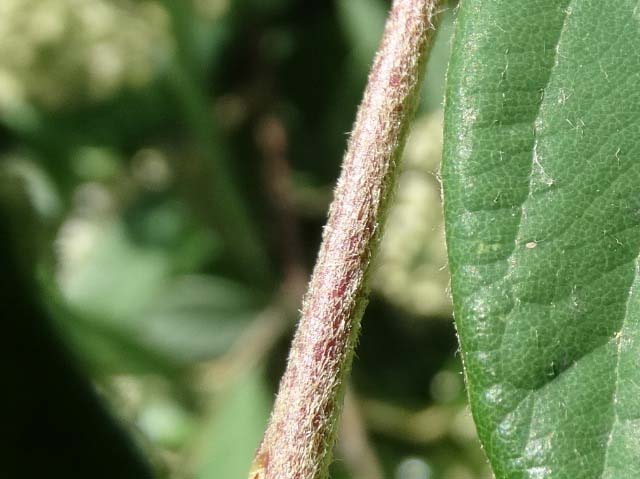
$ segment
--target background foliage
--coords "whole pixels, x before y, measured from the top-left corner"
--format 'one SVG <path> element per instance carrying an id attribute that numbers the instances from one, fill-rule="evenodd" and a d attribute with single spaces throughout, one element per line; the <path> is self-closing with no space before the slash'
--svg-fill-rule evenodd
<path id="1" fill-rule="evenodd" d="M 11 406 L 5 410 L 15 435 L 3 452 L 23 477 L 58 468 L 72 478 L 92 469 L 93 477 L 144 477 L 145 468 L 157 477 L 212 479 L 244 477 L 263 430 L 282 369 L 306 277 L 314 261 L 333 184 L 389 4 L 378 0 L 293 1 L 223 0 L 4 0 L 0 5 L 0 197 L 4 214 L 2 242 L 5 317 L 8 390 Z M 366 314 L 332 478 L 471 479 L 490 477 L 467 408 L 450 309 L 437 175 L 441 138 L 441 106 L 453 11 L 447 10 L 429 66 L 426 83 L 374 279 L 374 295 Z M 123 430 L 133 439 L 128 446 Z"/>

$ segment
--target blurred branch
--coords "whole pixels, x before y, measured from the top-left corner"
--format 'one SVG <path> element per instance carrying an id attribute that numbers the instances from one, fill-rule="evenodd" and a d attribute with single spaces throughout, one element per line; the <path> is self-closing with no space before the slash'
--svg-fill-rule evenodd
<path id="1" fill-rule="evenodd" d="M 249 475 L 250 479 L 317 479 L 326 477 L 335 436 L 335 425 L 340 411 L 344 377 L 350 368 L 361 317 L 367 300 L 369 266 L 379 239 L 388 201 L 395 183 L 396 164 L 404 142 L 409 120 L 413 113 L 425 59 L 425 51 L 435 29 L 432 22 L 437 2 L 430 0 L 394 0 L 380 49 L 376 57 L 351 138 L 325 231 L 318 259 L 303 306 L 302 315 L 269 424 Z"/>
<path id="2" fill-rule="evenodd" d="M 288 144 L 285 126 L 277 116 L 272 114 L 266 114 L 259 122 L 256 132 L 256 143 L 262 154 L 265 183 L 274 210 L 277 223 L 280 251 L 283 262 L 285 280 L 289 285 L 294 286 L 300 298 L 304 292 L 304 287 L 308 277 L 308 273 L 304 265 L 303 252 L 300 230 L 293 200 L 292 182 L 291 178 L 292 174 L 287 155 Z"/>
<path id="3" fill-rule="evenodd" d="M 266 115 L 259 123 L 256 133 L 256 142 L 263 155 L 265 186 L 270 197 L 279 229 L 282 248 L 281 253 L 284 266 L 284 278 L 280 289 L 273 302 L 262 311 L 223 357 L 204 365 L 204 383 L 215 389 L 224 388 L 229 379 L 234 377 L 258 363 L 269 353 L 280 337 L 288 331 L 298 313 L 297 307 L 304 292 L 308 275 L 304 265 L 300 235 L 297 219 L 293 209 L 291 193 L 291 170 L 286 157 L 287 143 L 285 128 L 278 118 L 272 115 Z"/>
<path id="4" fill-rule="evenodd" d="M 270 272 L 269 260 L 249 211 L 246 198 L 241 194 L 230 171 L 220 132 L 214 127 L 210 113 L 207 108 L 208 100 L 196 84 L 185 72 L 176 67 L 172 77 L 176 92 L 183 108 L 186 120 L 197 144 L 196 154 L 190 158 L 189 164 L 181 165 L 186 182 L 187 194 L 199 214 L 212 222 L 215 229 L 222 237 L 226 251 L 230 256 L 240 276 L 249 283 L 264 286 L 269 284 Z"/>
<path id="5" fill-rule="evenodd" d="M 224 389 L 233 378 L 240 376 L 242 372 L 250 369 L 263 360 L 283 334 L 287 331 L 292 323 L 289 316 L 279 302 L 275 302 L 264 309 L 236 341 L 229 351 L 220 358 L 203 364 L 200 368 L 202 373 L 201 382 L 205 389 L 219 391 Z"/>
<path id="6" fill-rule="evenodd" d="M 186 23 L 184 9 L 188 7 L 170 0 L 163 0 L 171 14 L 178 48 L 181 53 L 172 67 L 169 78 L 170 82 L 196 144 L 196 151 L 187 164 L 179 165 L 184 176 L 186 192 L 197 212 L 206 220 L 210 220 L 215 229 L 221 236 L 227 252 L 239 275 L 250 284 L 268 288 L 271 277 L 271 267 L 267 253 L 262 243 L 248 206 L 248 200 L 241 192 L 230 168 L 228 154 L 225 150 L 222 135 L 215 125 L 210 109 L 210 100 L 204 92 L 196 70 L 192 65 L 194 52 L 193 40 Z"/>
<path id="7" fill-rule="evenodd" d="M 369 441 L 363 416 L 353 388 L 348 385 L 345 395 L 338 442 L 338 450 L 351 474 L 352 479 L 383 479 L 384 475 L 378 457 Z"/>

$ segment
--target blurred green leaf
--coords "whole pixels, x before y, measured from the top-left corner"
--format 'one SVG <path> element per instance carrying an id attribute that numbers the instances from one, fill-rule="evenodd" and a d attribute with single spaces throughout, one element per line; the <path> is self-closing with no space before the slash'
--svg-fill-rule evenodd
<path id="1" fill-rule="evenodd" d="M 67 232 L 69 236 L 61 242 L 62 255 L 60 275 L 63 294 L 75 315 L 82 318 L 83 342 L 89 341 L 95 349 L 94 354 L 103 357 L 102 362 L 117 362 L 121 353 L 135 348 L 135 344 L 152 354 L 175 363 L 183 363 L 211 357 L 222 353 L 228 348 L 257 313 L 261 302 L 255 294 L 240 284 L 220 277 L 200 275 L 174 275 L 174 260 L 178 258 L 178 265 L 184 266 L 180 248 L 173 248 L 172 238 L 183 230 L 178 227 L 158 224 L 167 216 L 161 210 L 156 216 L 148 216 L 135 223 L 142 229 L 137 233 L 141 239 L 149 234 L 156 242 L 137 243 L 126 232 L 121 222 L 111 222 L 104 224 L 87 222 L 76 225 L 79 230 Z M 188 235 L 183 239 L 190 249 Z M 73 335 L 77 339 L 80 334 L 76 331 Z"/>
<path id="2" fill-rule="evenodd" d="M 228 349 L 257 314 L 258 302 L 252 293 L 237 283 L 218 277 L 192 275 L 179 277 L 170 282 L 153 303 L 151 309 L 141 316 L 140 326 L 144 331 L 143 342 L 153 349 L 179 361 L 192 361 L 219 355 Z"/>
<path id="3" fill-rule="evenodd" d="M 104 223 L 81 221 L 67 225 L 66 235 L 60 240 L 63 250 L 60 276 L 63 295 L 75 309 L 84 314 L 120 324 L 124 327 L 133 326 L 131 319 L 137 318 L 158 293 L 170 274 L 171 262 L 167 253 L 159 249 L 144 248 L 134 243 L 127 235 L 122 223 L 116 221 Z"/>
<path id="4" fill-rule="evenodd" d="M 421 91 L 422 96 L 419 108 L 422 111 L 428 112 L 441 109 L 443 104 L 446 72 L 451 50 L 451 40 L 455 15 L 455 10 L 449 7 L 441 13 L 435 39 L 429 56 L 426 68 L 426 73 Z"/>
<path id="5" fill-rule="evenodd" d="M 45 221 L 50 221 L 57 217 L 62 213 L 63 205 L 57 189 L 52 179 L 42 167 L 34 160 L 30 154 L 24 153 L 15 153 L 0 157 L 1 164 L 0 175 L 8 177 L 1 181 L 22 182 L 25 192 L 34 211 L 39 217 Z"/>
<path id="6" fill-rule="evenodd" d="M 381 0 L 338 0 L 336 4 L 339 17 L 351 48 L 351 52 L 359 67 L 366 73 L 373 61 L 374 56 L 381 38 L 387 13 L 387 5 Z"/>
<path id="7" fill-rule="evenodd" d="M 232 387 L 220 400 L 219 405 L 212 418 L 204 427 L 201 434 L 202 442 L 198 447 L 197 457 L 195 467 L 195 479 L 244 478 L 248 474 L 254 453 L 261 439 L 269 414 L 272 402 L 271 395 L 264 382 L 262 371 L 258 369 L 253 369 L 237 377 Z"/>
<path id="8" fill-rule="evenodd" d="M 175 402 L 162 397 L 159 397 L 144 406 L 137 421 L 138 426 L 150 440 L 163 447 L 174 449 L 182 446 L 187 442 L 195 428 L 193 417 L 189 414 Z"/>

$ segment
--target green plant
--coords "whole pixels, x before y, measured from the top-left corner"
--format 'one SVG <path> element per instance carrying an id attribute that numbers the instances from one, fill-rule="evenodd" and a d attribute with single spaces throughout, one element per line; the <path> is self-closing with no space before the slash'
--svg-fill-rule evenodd
<path id="1" fill-rule="evenodd" d="M 279 396 L 250 477 L 263 479 L 485 479 L 491 477 L 487 455 L 497 479 L 636 479 L 639 475 L 637 277 L 639 190 L 636 164 L 639 105 L 636 87 L 640 73 L 637 0 L 598 2 L 594 0 L 334 0 L 326 3 L 301 0 L 4 0 L 0 2 L 0 277 L 3 306 L 2 362 L 4 435 L 0 455 L 6 477 L 75 477 L 209 479 L 245 477 L 265 427 L 282 372 L 309 269 L 313 266 L 346 139 L 391 5 L 393 12 L 356 122 Z M 449 263 L 447 269 L 439 181 L 444 187 Z M 467 407 L 462 360 L 479 440 Z M 445 115 L 441 107 L 451 42 Z M 417 118 L 401 154 L 413 110 Z M 444 163 L 439 174 L 444 117 Z M 369 301 L 360 338 L 360 316 Z M 461 353 L 451 317 L 454 308 Z M 399 192 L 390 202 L 396 176 Z"/>
<path id="2" fill-rule="evenodd" d="M 345 376 L 350 369 L 361 318 L 367 301 L 369 268 L 379 241 L 389 199 L 395 184 L 397 172 L 396 164 L 403 148 L 409 121 L 415 111 L 417 94 L 424 65 L 424 56 L 435 29 L 433 25 L 437 2 L 430 0 L 396 0 L 393 4 L 379 51 L 374 61 L 368 83 L 350 140 L 323 237 L 323 241 L 303 305 L 301 316 L 269 424 L 249 475 L 250 479 L 293 478 L 326 478 L 336 434 L 336 424 L 344 391 Z"/>
<path id="3" fill-rule="evenodd" d="M 640 123 L 637 82 L 640 77 L 638 2 L 621 2 L 606 9 L 597 1 L 499 1 L 465 0 L 461 5 L 449 71 L 445 117 L 444 194 L 453 299 L 471 405 L 483 444 L 498 478 L 630 478 L 640 476 L 639 413 L 640 383 L 637 300 L 640 210 L 637 130 Z M 376 92 L 378 70 L 375 66 L 356 125 L 352 148 L 347 155 L 319 259 L 272 419 L 250 478 L 325 477 L 327 451 L 333 443 L 332 428 L 338 409 L 335 398 L 349 361 L 361 313 L 361 272 L 334 277 L 335 260 L 348 265 L 341 252 L 368 262 L 372 252 L 351 254 L 346 245 L 374 242 L 371 229 L 358 224 L 333 224 L 347 210 L 356 198 L 377 205 L 358 184 L 362 174 L 350 164 L 356 156 L 379 150 L 377 137 L 367 139 L 369 147 L 359 154 L 361 123 L 385 124 L 386 117 L 366 109 L 377 93 L 382 103 L 389 90 Z M 431 8 L 423 2 L 395 2 L 387 29 L 403 30 L 393 12 Z M 339 314 L 319 306 L 337 294 L 336 304 L 355 304 Z M 394 53 L 399 66 L 405 61 L 402 52 L 388 52 L 384 41 L 377 60 Z M 373 210 L 367 224 L 381 224 L 385 210 Z M 393 150 L 386 150 L 383 159 L 393 165 Z M 405 19 L 409 33 L 413 31 L 410 17 Z M 368 173 L 372 182 L 378 178 L 376 171 Z M 420 19 L 430 23 L 430 14 Z"/>
<path id="4" fill-rule="evenodd" d="M 454 305 L 470 399 L 479 434 L 498 478 L 632 478 L 640 476 L 640 394 L 640 359 L 637 258 L 640 251 L 639 143 L 640 101 L 637 86 L 640 75 L 638 4 L 630 0 L 604 4 L 596 1 L 465 1 L 461 3 L 448 79 L 443 176 L 446 220 Z"/>

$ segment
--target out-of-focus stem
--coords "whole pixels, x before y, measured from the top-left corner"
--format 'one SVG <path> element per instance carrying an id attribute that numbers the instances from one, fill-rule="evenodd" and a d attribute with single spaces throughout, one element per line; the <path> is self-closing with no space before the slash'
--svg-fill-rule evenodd
<path id="1" fill-rule="evenodd" d="M 288 144 L 287 133 L 283 123 L 275 114 L 269 113 L 260 118 L 256 132 L 256 143 L 263 156 L 263 172 L 265 188 L 271 200 L 271 206 L 275 214 L 276 230 L 280 239 L 279 241 L 281 260 L 283 266 L 284 280 L 283 288 L 290 297 L 295 297 L 296 315 L 299 302 L 304 292 L 308 278 L 308 271 L 304 264 L 304 255 L 299 223 L 294 207 L 292 196 L 292 170 L 287 157 Z"/>
<path id="2" fill-rule="evenodd" d="M 369 441 L 363 415 L 352 387 L 348 386 L 345 393 L 337 449 L 351 475 L 352 479 L 384 479 L 384 474 L 376 453 Z"/>
<path id="3" fill-rule="evenodd" d="M 229 260 L 239 277 L 248 283 L 263 289 L 269 289 L 273 280 L 270 261 L 265 247 L 260 239 L 259 230 L 252 217 L 247 199 L 235 179 L 221 133 L 214 123 L 202 85 L 191 32 L 192 20 L 188 7 L 175 0 L 161 0 L 171 15 L 177 50 L 176 60 L 169 70 L 168 79 L 173 90 L 194 143 L 195 150 L 187 162 L 183 157 L 177 166 L 185 184 L 186 195 L 192 202 L 196 213 L 211 224 L 220 236 Z"/>
<path id="4" fill-rule="evenodd" d="M 248 283 L 264 287 L 270 284 L 271 266 L 266 252 L 259 238 L 258 229 L 252 220 L 247 203 L 247 199 L 242 195 L 228 164 L 228 155 L 224 148 L 220 133 L 212 122 L 207 106 L 207 100 L 196 81 L 189 74 L 185 67 L 177 65 L 172 72 L 171 80 L 196 146 L 196 150 L 188 163 L 180 166 L 181 173 L 187 182 L 187 195 L 192 198 L 195 209 L 203 217 L 210 220 L 222 239 L 225 249 L 239 276 Z"/>
<path id="5" fill-rule="evenodd" d="M 397 163 L 414 109 L 427 49 L 434 32 L 433 22 L 438 0 L 394 0 L 380 47 L 376 56 L 355 124 L 324 232 L 322 245 L 303 305 L 301 317 L 269 424 L 250 473 L 250 479 L 320 479 L 326 477 L 335 438 L 335 427 L 342 401 L 344 378 L 350 367 L 361 318 L 367 299 L 367 274 L 379 239 L 388 201 L 393 189 Z"/>

